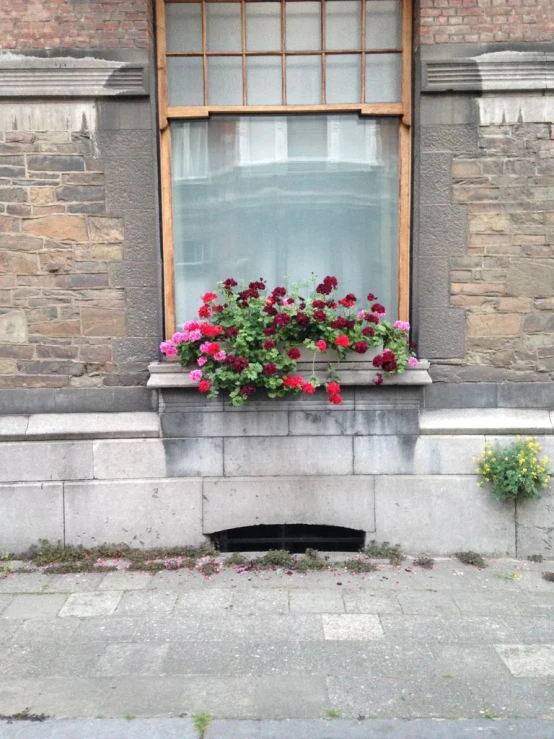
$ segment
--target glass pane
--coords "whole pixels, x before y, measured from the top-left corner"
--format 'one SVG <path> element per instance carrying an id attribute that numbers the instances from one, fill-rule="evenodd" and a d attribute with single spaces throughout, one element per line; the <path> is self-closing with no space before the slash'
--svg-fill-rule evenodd
<path id="1" fill-rule="evenodd" d="M 321 104 L 321 58 L 318 56 L 295 56 L 286 58 L 286 64 L 287 104 L 295 105 L 306 104 Z"/>
<path id="2" fill-rule="evenodd" d="M 317 50 L 321 49 L 321 8 L 320 3 L 309 0 L 303 1 L 287 0 L 286 5 L 286 50 Z"/>
<path id="3" fill-rule="evenodd" d="M 168 57 L 167 62 L 168 90 L 168 100 L 170 105 L 204 105 L 203 69 L 202 59 L 193 57 Z"/>
<path id="4" fill-rule="evenodd" d="M 328 0 L 326 3 L 326 49 L 360 49 L 362 44 L 361 33 L 361 0 Z"/>
<path id="5" fill-rule="evenodd" d="M 248 2 L 246 5 L 246 48 L 250 51 L 270 51 L 281 50 L 281 7 L 279 2 Z"/>
<path id="6" fill-rule="evenodd" d="M 200 3 L 187 2 L 185 3 L 174 3 L 166 4 L 166 27 L 167 31 L 166 40 L 167 51 L 193 52 L 202 51 L 202 41 L 201 8 Z"/>
<path id="7" fill-rule="evenodd" d="M 232 2 L 206 2 L 207 30 L 207 51 L 241 51 L 241 7 L 240 3 Z"/>
<path id="8" fill-rule="evenodd" d="M 366 59 L 366 103 L 381 102 L 401 102 L 401 54 L 367 54 Z"/>
<path id="9" fill-rule="evenodd" d="M 351 103 L 360 102 L 361 92 L 361 55 L 349 54 L 351 55 L 328 55 L 326 58 L 326 102 L 330 104 L 337 103 Z"/>
<path id="10" fill-rule="evenodd" d="M 286 274 L 290 284 L 311 276 L 337 275 L 341 293 L 351 292 L 362 298 L 371 290 L 388 309 L 388 318 L 396 319 L 397 283 L 398 163 L 398 121 L 390 119 L 370 120 L 341 114 L 335 116 L 215 117 L 207 121 L 171 122 L 174 233 L 176 282 L 176 308 L 178 325 L 195 317 L 202 294 L 227 277 L 248 281 L 263 276 L 271 287 L 283 283 Z"/>
<path id="11" fill-rule="evenodd" d="M 401 0 L 367 0 L 366 5 L 366 48 L 373 48 L 377 49 L 382 48 L 401 48 L 401 27 L 402 5 Z"/>
<path id="12" fill-rule="evenodd" d="M 282 66 L 281 57 L 271 56 L 247 57 L 247 103 L 250 105 L 280 105 L 282 102 Z"/>
<path id="13" fill-rule="evenodd" d="M 242 105 L 243 101 L 242 80 L 242 57 L 208 57 L 208 105 Z"/>

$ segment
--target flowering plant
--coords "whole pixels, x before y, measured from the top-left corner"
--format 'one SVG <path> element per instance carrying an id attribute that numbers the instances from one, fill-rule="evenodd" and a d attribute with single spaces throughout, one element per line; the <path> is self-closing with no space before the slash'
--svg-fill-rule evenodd
<path id="1" fill-rule="evenodd" d="M 372 359 L 373 366 L 379 370 L 374 384 L 382 384 L 383 376 L 403 372 L 408 365 L 414 367 L 418 364 L 408 340 L 409 324 L 398 320 L 392 325 L 384 320 L 385 309 L 373 294 L 367 294 L 367 307 L 357 308 L 357 298 L 350 293 L 339 299 L 336 294 L 338 283 L 336 277 L 328 276 L 316 287 L 313 298 L 302 297 L 298 287 L 290 292 L 281 286 L 268 293 L 264 279 L 250 282 L 246 288 L 230 278 L 218 284 L 218 293 L 208 292 L 202 298 L 202 305 L 198 312 L 199 321 L 189 321 L 170 340 L 162 342 L 160 349 L 167 356 L 177 356 L 184 367 L 197 366 L 188 373 L 192 380 L 198 383 L 198 390 L 214 398 L 220 390 L 229 392 L 231 404 L 238 407 L 259 389 L 264 388 L 270 398 L 281 397 L 288 393 L 314 393 L 321 384 L 314 371 L 316 358 L 329 349 L 336 350 L 339 362 L 353 352 L 362 355 L 371 347 L 379 347 L 380 353 Z M 324 384 L 331 404 L 341 404 L 341 388 L 336 370 L 330 363 L 327 380 Z M 313 354 L 312 375 L 307 379 L 297 373 L 297 360 L 302 356 L 299 347 L 305 347 Z"/>

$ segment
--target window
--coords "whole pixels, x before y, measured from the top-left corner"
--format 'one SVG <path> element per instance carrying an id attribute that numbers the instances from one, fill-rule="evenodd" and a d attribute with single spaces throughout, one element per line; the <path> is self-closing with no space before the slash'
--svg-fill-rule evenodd
<path id="1" fill-rule="evenodd" d="M 177 325 L 194 316 L 200 295 L 228 276 L 247 280 L 263 276 L 276 285 L 287 275 L 289 282 L 315 275 L 336 274 L 343 288 L 361 295 L 370 287 L 402 320 L 408 317 L 408 286 L 411 69 L 411 0 L 157 0 L 166 331 L 170 336 Z"/>

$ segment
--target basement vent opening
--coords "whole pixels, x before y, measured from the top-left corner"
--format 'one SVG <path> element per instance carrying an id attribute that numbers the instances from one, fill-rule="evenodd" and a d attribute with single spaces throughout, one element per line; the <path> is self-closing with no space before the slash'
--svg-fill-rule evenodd
<path id="1" fill-rule="evenodd" d="M 355 552 L 363 549 L 365 542 L 365 531 L 335 526 L 296 524 L 286 524 L 282 525 L 257 525 L 230 529 L 210 534 L 211 541 L 222 553 L 277 550 L 285 550 L 293 554 L 303 553 L 308 549 L 336 552 Z"/>

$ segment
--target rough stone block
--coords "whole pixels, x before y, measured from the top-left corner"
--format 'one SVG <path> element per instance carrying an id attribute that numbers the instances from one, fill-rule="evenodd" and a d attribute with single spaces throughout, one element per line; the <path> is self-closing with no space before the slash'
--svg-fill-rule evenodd
<path id="1" fill-rule="evenodd" d="M 166 468 L 168 477 L 182 477 L 223 475 L 223 440 L 219 438 L 189 438 L 187 439 L 164 439 L 163 444 L 166 457 Z"/>
<path id="2" fill-rule="evenodd" d="M 451 154 L 445 153 L 427 153 L 422 159 L 420 163 L 420 179 L 417 186 L 420 194 L 422 204 L 451 204 L 452 178 L 451 174 L 452 158 Z"/>
<path id="3" fill-rule="evenodd" d="M 518 297 L 522 297 L 527 296 L 535 298 L 542 297 L 551 297 L 554 292 L 554 268 L 550 262 L 540 262 L 536 260 L 512 260 L 509 265 L 508 269 L 506 287 L 506 294 Z"/>
<path id="4" fill-rule="evenodd" d="M 39 539 L 47 539 L 52 542 L 63 541 L 64 534 L 63 507 L 63 484 L 49 482 L 33 484 L 0 484 L 0 551 L 20 553 L 37 543 Z"/>
<path id="5" fill-rule="evenodd" d="M 449 260 L 447 256 L 421 256 L 418 261 L 418 272 L 417 283 L 418 305 L 423 309 L 427 309 L 448 308 L 450 304 L 450 277 Z"/>
<path id="6" fill-rule="evenodd" d="M 264 524 L 296 524 L 332 525 L 370 532 L 375 530 L 374 513 L 374 482 L 372 477 L 352 476 L 274 477 L 220 479 L 208 478 L 204 480 L 203 509 L 203 524 L 205 533 L 211 533 L 231 528 Z"/>
<path id="7" fill-rule="evenodd" d="M 163 437 L 222 437 L 233 436 L 237 437 L 252 436 L 283 436 L 288 434 L 288 416 L 287 411 L 269 411 L 254 413 L 222 413 L 218 414 L 202 412 L 167 412 L 160 415 L 162 433 Z"/>
<path id="8" fill-rule="evenodd" d="M 434 255 L 439 256 L 463 254 L 467 247 L 467 210 L 464 206 L 444 204 L 439 208 L 432 206 L 421 206 L 420 210 L 419 243 L 419 254 L 424 255 Z"/>
<path id="9" fill-rule="evenodd" d="M 96 441 L 93 446 L 94 466 L 94 479 L 149 478 L 162 478 L 166 476 L 166 466 L 164 448 L 161 440 L 128 440 Z"/>
<path id="10" fill-rule="evenodd" d="M 90 217 L 88 220 L 88 225 L 91 242 L 109 242 L 111 243 L 123 241 L 123 223 L 121 219 L 108 217 Z"/>
<path id="11" fill-rule="evenodd" d="M 81 319 L 82 331 L 84 336 L 95 336 L 110 337 L 125 336 L 126 332 L 126 318 L 125 314 L 118 310 L 108 310 L 97 308 L 82 307 L 81 312 Z"/>
<path id="12" fill-rule="evenodd" d="M 513 505 L 497 502 L 488 491 L 477 487 L 477 477 L 443 475 L 439 476 L 382 476 L 376 478 L 376 539 L 400 543 L 403 549 L 415 552 L 424 551 L 432 555 L 450 555 L 463 549 L 470 549 L 481 553 L 513 556 L 515 552 L 515 513 Z"/>
<path id="13" fill-rule="evenodd" d="M 338 435 L 353 435 L 357 436 L 401 434 L 417 434 L 419 429 L 419 411 L 415 409 L 404 409 L 399 408 L 384 410 L 366 410 L 342 411 L 338 410 L 316 411 L 289 411 L 290 434 L 303 436 Z"/>
<path id="14" fill-rule="evenodd" d="M 202 533 L 202 480 L 183 479 L 179 480 L 144 480 L 136 479 L 131 481 L 120 481 L 77 483 L 68 483 L 65 487 L 65 525 L 66 543 L 92 546 L 106 542 L 116 543 L 121 542 L 137 547 L 148 548 L 159 546 L 198 545 L 204 540 Z"/>
<path id="15" fill-rule="evenodd" d="M 419 350 L 421 355 L 429 359 L 442 358 L 464 357 L 466 352 L 465 343 L 465 310 L 452 308 L 450 309 L 423 309 L 419 311 L 419 325 L 420 329 L 419 342 Z"/>
<path id="16" fill-rule="evenodd" d="M 0 344 L 23 344 L 27 343 L 28 337 L 28 328 L 26 316 L 23 310 L 9 310 L 0 312 Z"/>
<path id="17" fill-rule="evenodd" d="M 514 314 L 498 314 L 490 313 L 488 314 L 469 314 L 467 317 L 467 333 L 468 337 L 504 337 L 519 336 L 521 325 L 521 316 Z"/>
<path id="18" fill-rule="evenodd" d="M 12 481 L 17 482 L 32 481 L 92 479 L 92 442 L 7 442 L 0 445 L 0 481 Z"/>
<path id="19" fill-rule="evenodd" d="M 550 489 L 547 494 L 538 501 L 532 501 L 518 502 L 516 510 L 517 548 L 517 556 L 523 558 L 535 554 L 541 554 L 547 559 L 554 559 L 554 495 Z"/>
<path id="20" fill-rule="evenodd" d="M 386 437 L 380 436 L 358 437 L 354 439 L 354 465 L 356 474 L 395 475 L 473 475 L 476 467 L 472 457 L 482 455 L 486 436 L 390 436 Z"/>
<path id="21" fill-rule="evenodd" d="M 331 436 L 327 437 L 321 436 L 315 443 L 312 437 L 284 437 L 268 438 L 254 437 L 245 442 L 244 438 L 228 438 L 224 440 L 224 454 L 225 474 L 229 476 L 305 475 L 348 475 L 353 473 L 353 462 L 352 439 L 348 437 Z"/>
<path id="22" fill-rule="evenodd" d="M 51 215 L 38 218 L 23 220 L 23 232 L 38 236 L 43 236 L 61 242 L 67 241 L 78 242 L 84 242 L 88 239 L 86 226 L 84 217 L 80 215 Z"/>
<path id="23" fill-rule="evenodd" d="M 124 413 L 99 413 L 76 413 L 38 414 L 30 416 L 26 434 L 27 438 L 46 439 L 50 438 L 63 439 L 80 439 L 127 438 L 132 439 L 154 437 L 159 437 L 159 423 L 157 414 L 148 412 Z"/>

